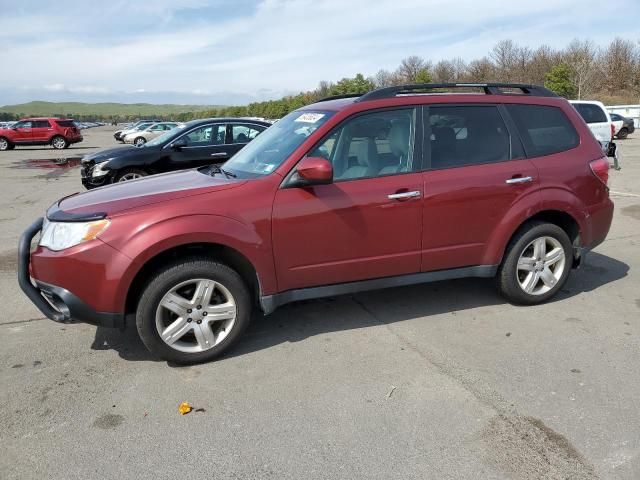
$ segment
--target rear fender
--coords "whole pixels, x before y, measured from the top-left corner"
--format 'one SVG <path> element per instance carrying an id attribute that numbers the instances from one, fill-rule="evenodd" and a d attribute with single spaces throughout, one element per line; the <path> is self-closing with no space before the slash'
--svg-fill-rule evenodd
<path id="1" fill-rule="evenodd" d="M 569 214 L 575 220 L 579 227 L 581 239 L 589 238 L 591 232 L 587 228 L 587 220 L 588 214 L 583 204 L 571 191 L 560 188 L 543 188 L 536 193 L 544 199 L 540 202 L 533 202 L 531 196 L 524 198 L 512 206 L 508 213 L 494 231 L 488 242 L 483 259 L 483 265 L 493 265 L 500 264 L 509 242 L 518 229 L 527 221 L 539 213 L 545 211 L 557 211 Z"/>

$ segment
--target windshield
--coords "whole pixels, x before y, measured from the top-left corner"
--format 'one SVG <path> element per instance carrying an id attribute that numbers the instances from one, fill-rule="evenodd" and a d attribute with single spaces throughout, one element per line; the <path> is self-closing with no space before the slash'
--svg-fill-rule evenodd
<path id="1" fill-rule="evenodd" d="M 166 141 L 170 140 L 183 131 L 187 126 L 183 124 L 177 126 L 155 138 L 145 143 L 144 146 L 155 146 L 164 144 Z"/>
<path id="2" fill-rule="evenodd" d="M 224 169 L 233 173 L 241 178 L 252 178 L 269 174 L 282 164 L 294 150 L 302 144 L 304 140 L 328 120 L 335 113 L 327 111 L 294 111 L 268 128 L 243 148 L 224 165 Z"/>

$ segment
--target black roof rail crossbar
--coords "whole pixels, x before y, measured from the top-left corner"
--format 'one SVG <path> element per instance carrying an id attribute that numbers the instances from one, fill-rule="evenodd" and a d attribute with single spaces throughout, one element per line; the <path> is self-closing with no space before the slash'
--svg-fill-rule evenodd
<path id="1" fill-rule="evenodd" d="M 351 98 L 359 97 L 365 94 L 363 93 L 350 93 L 348 94 L 344 94 L 329 96 L 316 101 L 319 102 L 317 103 L 328 101 L 340 99 Z"/>
<path id="2" fill-rule="evenodd" d="M 544 87 L 536 85 L 512 83 L 426 83 L 422 84 L 413 84 L 394 86 L 377 89 L 363 95 L 355 101 L 358 102 L 375 100 L 394 97 L 401 94 L 408 94 L 418 91 L 441 89 L 472 88 L 479 88 L 483 90 L 485 94 L 492 95 L 509 95 L 513 93 L 503 91 L 503 89 L 518 89 L 525 95 L 549 97 L 557 97 L 555 93 Z"/>

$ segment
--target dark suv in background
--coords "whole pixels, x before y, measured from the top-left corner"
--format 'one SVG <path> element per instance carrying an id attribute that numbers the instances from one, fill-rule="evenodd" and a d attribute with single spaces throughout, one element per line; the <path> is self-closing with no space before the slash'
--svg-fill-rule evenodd
<path id="1" fill-rule="evenodd" d="M 542 87 L 498 84 L 465 85 L 429 84 L 383 88 L 363 95 L 319 101 L 283 117 L 218 169 L 207 167 L 142 179 L 62 198 L 28 228 L 19 241 L 19 285 L 46 316 L 61 323 L 75 320 L 115 327 L 135 325 L 143 342 L 157 356 L 180 363 L 208 361 L 228 349 L 246 329 L 255 306 L 267 315 L 280 305 L 293 301 L 461 277 L 493 277 L 507 301 L 528 306 L 545 302 L 560 291 L 573 268 L 584 262 L 586 253 L 606 239 L 614 211 L 608 188 L 609 161 L 582 118 L 568 102 Z M 206 140 L 229 138 L 234 127 L 219 119 L 204 122 L 214 135 Z M 161 148 L 172 150 L 182 137 L 177 137 Z M 38 246 L 31 254 L 30 243 L 40 231 Z"/>
<path id="2" fill-rule="evenodd" d="M 56 149 L 64 149 L 75 143 L 81 142 L 83 138 L 79 130 L 73 120 L 69 119 L 49 118 L 30 118 L 20 120 L 8 128 L 0 129 L 0 151 L 13 149 L 18 145 L 50 145 Z"/>
<path id="3" fill-rule="evenodd" d="M 263 121 L 232 118 L 214 118 L 212 119 L 196 120 L 180 125 L 140 146 L 121 146 L 97 151 L 82 158 L 81 163 L 81 177 L 83 185 L 89 189 L 111 183 L 127 181 L 153 174 L 223 163 L 272 124 Z"/>

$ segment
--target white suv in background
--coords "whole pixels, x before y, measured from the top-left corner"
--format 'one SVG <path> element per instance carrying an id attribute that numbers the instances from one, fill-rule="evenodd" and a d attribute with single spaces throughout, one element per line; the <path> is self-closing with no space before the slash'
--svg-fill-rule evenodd
<path id="1" fill-rule="evenodd" d="M 616 146 L 613 140 L 615 132 L 615 126 L 611 118 L 609 113 L 602 102 L 596 101 L 570 100 L 570 102 L 586 122 L 591 131 L 595 137 L 601 144 L 608 157 L 613 157 L 614 161 L 613 167 L 619 171 L 619 157 Z"/>
<path id="2" fill-rule="evenodd" d="M 598 141 L 602 143 L 607 143 L 612 141 L 614 134 L 614 128 L 610 116 L 603 103 L 598 101 L 593 101 L 571 100 L 570 102 L 583 118 Z"/>

